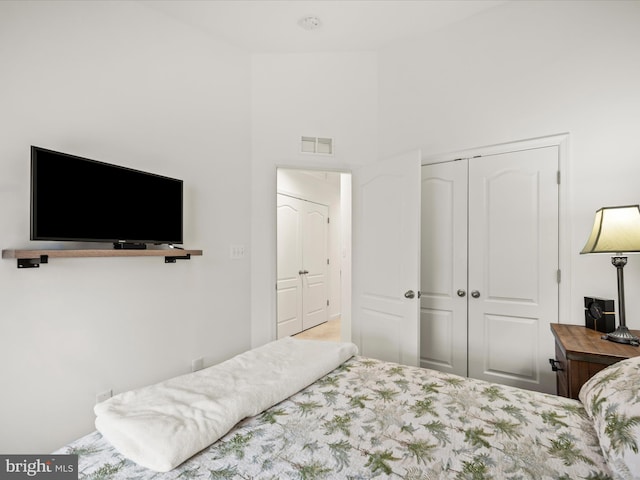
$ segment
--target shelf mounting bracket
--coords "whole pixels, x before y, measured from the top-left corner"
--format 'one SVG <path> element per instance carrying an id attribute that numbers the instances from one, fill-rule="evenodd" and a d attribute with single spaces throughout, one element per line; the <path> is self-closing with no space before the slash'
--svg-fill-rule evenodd
<path id="1" fill-rule="evenodd" d="M 45 264 L 48 263 L 48 255 L 41 255 L 36 258 L 21 258 L 17 259 L 17 268 L 39 268 L 41 263 Z"/>
<path id="2" fill-rule="evenodd" d="M 187 255 L 179 256 L 165 256 L 165 263 L 176 263 L 176 260 L 190 260 L 191 256 L 190 254 L 185 254 Z"/>

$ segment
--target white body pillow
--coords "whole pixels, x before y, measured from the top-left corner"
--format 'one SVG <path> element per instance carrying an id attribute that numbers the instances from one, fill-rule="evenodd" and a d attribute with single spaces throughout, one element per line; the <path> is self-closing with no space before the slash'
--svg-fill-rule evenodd
<path id="1" fill-rule="evenodd" d="M 169 471 L 220 438 L 242 419 L 259 413 L 294 394 L 328 373 L 357 353 L 357 347 L 351 343 L 339 343 L 285 338 L 246 352 L 217 365 L 156 384 L 120 394 L 95 406 L 96 427 L 109 442 L 126 457 L 142 466 L 158 472 Z"/>

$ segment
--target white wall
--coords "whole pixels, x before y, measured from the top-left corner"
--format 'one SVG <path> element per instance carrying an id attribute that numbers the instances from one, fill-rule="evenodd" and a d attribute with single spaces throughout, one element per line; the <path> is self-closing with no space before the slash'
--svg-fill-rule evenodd
<path id="1" fill-rule="evenodd" d="M 249 260 L 229 260 L 229 244 L 250 244 L 250 56 L 178 23 L 139 2 L 0 2 L 0 165 L 0 248 L 60 247 L 56 244 L 29 241 L 29 145 L 36 145 L 183 179 L 185 183 L 185 246 L 204 249 L 204 256 L 166 265 L 161 258 L 55 259 L 35 270 L 17 270 L 15 260 L 0 260 L 0 453 L 45 453 L 93 430 L 95 394 L 111 389 L 116 393 L 189 371 L 192 359 L 204 357 L 206 366 L 250 347 Z"/>
<path id="2" fill-rule="evenodd" d="M 275 296 L 276 208 L 276 170 L 277 166 L 334 170 L 348 170 L 376 159 L 377 107 L 378 100 L 377 77 L 377 56 L 374 52 L 333 54 L 264 54 L 252 56 L 252 237 L 252 287 L 252 345 L 256 346 L 276 338 Z M 300 139 L 302 135 L 335 138 L 335 154 L 330 157 L 300 153 Z"/>
<path id="3" fill-rule="evenodd" d="M 518 1 L 508 3 L 428 37 L 398 44 L 379 54 L 380 125 L 380 154 L 384 156 L 419 146 L 426 155 L 568 132 L 570 136 L 569 171 L 562 188 L 569 188 L 569 203 L 571 258 L 571 314 L 560 322 L 584 323 L 582 296 L 591 295 L 617 299 L 616 273 L 607 255 L 579 256 L 591 228 L 595 210 L 603 206 L 640 203 L 640 144 L 638 140 L 640 129 L 640 63 L 638 53 L 640 42 L 640 2 L 591 1 L 545 2 Z M 640 286 L 640 257 L 632 255 L 625 270 L 627 302 L 627 325 L 640 330 L 640 297 L 632 293 Z"/>

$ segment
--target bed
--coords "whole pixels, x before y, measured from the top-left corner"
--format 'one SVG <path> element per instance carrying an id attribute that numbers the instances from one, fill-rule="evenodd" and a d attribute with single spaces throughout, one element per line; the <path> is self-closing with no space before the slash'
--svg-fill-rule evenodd
<path id="1" fill-rule="evenodd" d="M 177 465 L 160 472 L 141 465 L 128 458 L 97 430 L 54 453 L 78 455 L 79 479 L 344 479 L 397 478 L 411 480 L 444 479 L 640 479 L 638 444 L 640 437 L 640 357 L 620 362 L 597 374 L 583 387 L 579 401 L 363 357 L 352 350 L 346 352 L 347 359 L 336 358 L 337 367 L 325 365 L 330 371 L 293 394 L 284 393 L 287 397 L 254 415 L 241 419 L 215 441 Z M 273 342 L 287 348 L 301 340 L 290 340 Z M 283 379 L 279 370 L 273 377 Z"/>

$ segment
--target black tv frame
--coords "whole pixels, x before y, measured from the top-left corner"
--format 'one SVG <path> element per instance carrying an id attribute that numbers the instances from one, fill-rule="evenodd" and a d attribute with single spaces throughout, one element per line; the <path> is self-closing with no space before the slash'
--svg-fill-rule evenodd
<path id="1" fill-rule="evenodd" d="M 145 249 L 148 244 L 167 244 L 171 246 L 183 243 L 184 219 L 184 188 L 182 180 L 157 174 L 56 151 L 31 145 L 30 234 L 30 240 L 43 241 L 100 242 L 112 243 L 115 249 Z M 153 205 L 145 206 L 139 205 L 147 200 L 144 192 L 133 194 L 134 200 L 122 198 L 122 192 L 115 187 L 109 198 L 103 198 L 99 207 L 112 209 L 132 215 L 127 209 L 136 210 L 141 216 L 144 208 L 144 217 L 155 225 L 166 220 L 167 215 L 172 215 L 173 226 L 171 235 L 126 235 L 122 237 L 115 235 L 97 235 L 87 230 L 86 234 L 81 234 L 82 227 L 73 234 L 59 230 L 52 233 L 51 228 L 43 230 L 40 220 L 43 208 L 49 208 L 48 215 L 52 215 L 51 206 L 44 207 L 38 201 L 39 194 L 43 194 L 38 168 L 43 169 L 38 154 L 50 155 L 62 161 L 76 162 L 79 167 L 92 169 L 95 174 L 95 166 L 105 174 L 122 180 L 131 190 L 136 178 L 142 183 L 156 185 L 165 184 L 163 188 L 169 188 L 175 197 L 176 204 L 155 206 Z M 79 184 L 78 182 L 93 182 L 95 178 L 81 178 L 67 179 L 66 186 Z M 77 208 L 90 212 L 89 205 L 83 205 Z M 154 198 L 149 201 L 157 200 L 160 204 L 168 199 Z M 81 192 L 87 186 L 79 186 L 77 191 Z M 69 191 L 60 194 L 70 196 Z M 93 222 L 92 228 L 96 228 L 97 222 Z M 115 217 L 112 213 L 110 217 L 112 221 Z M 71 203 L 67 197 L 67 206 Z M 51 196 L 51 192 L 46 193 Z"/>

